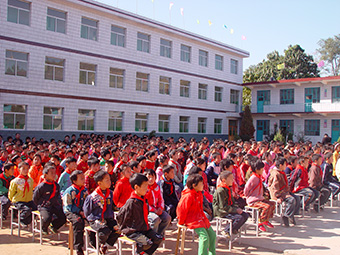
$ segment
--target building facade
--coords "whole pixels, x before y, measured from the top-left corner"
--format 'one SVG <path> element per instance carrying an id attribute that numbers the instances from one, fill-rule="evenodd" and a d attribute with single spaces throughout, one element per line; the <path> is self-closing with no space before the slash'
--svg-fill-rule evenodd
<path id="1" fill-rule="evenodd" d="M 332 137 L 332 142 L 337 141 L 340 135 L 340 76 L 333 77 L 310 78 L 253 83 L 243 84 L 252 90 L 252 101 L 251 110 L 253 115 L 254 125 L 256 132 L 255 136 L 257 140 L 263 140 L 265 136 L 273 133 L 274 126 L 294 135 L 294 140 L 299 140 L 302 136 L 315 143 L 322 140 L 325 133 Z"/>
<path id="2" fill-rule="evenodd" d="M 4 25 L 0 27 L 0 76 L 0 127 L 2 133 L 30 133 L 38 132 L 47 136 L 69 133 L 85 132 L 106 133 L 148 133 L 154 129 L 158 135 L 176 135 L 195 134 L 223 136 L 228 134 L 232 135 L 237 134 L 242 93 L 243 58 L 248 57 L 248 52 L 144 17 L 93 1 L 85 0 L 5 0 L 0 2 L 0 20 Z"/>

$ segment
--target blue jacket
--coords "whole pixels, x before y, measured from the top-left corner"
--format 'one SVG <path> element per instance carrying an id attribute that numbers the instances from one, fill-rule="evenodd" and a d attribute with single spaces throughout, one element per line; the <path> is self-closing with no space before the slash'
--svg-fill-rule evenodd
<path id="1" fill-rule="evenodd" d="M 70 179 L 70 174 L 68 174 L 65 170 L 61 175 L 58 181 L 58 183 L 60 187 L 60 191 L 62 195 L 63 195 L 67 188 L 69 188 L 72 184 L 71 180 Z"/>
<path id="2" fill-rule="evenodd" d="M 68 212 L 79 214 L 83 209 L 84 202 L 87 196 L 88 196 L 88 192 L 86 188 L 83 188 L 85 189 L 81 191 L 80 197 L 78 196 L 80 191 L 73 186 L 69 186 L 71 187 L 67 188 L 63 195 L 63 209 L 65 213 Z M 81 198 L 79 202 L 77 197 Z"/>
<path id="3" fill-rule="evenodd" d="M 94 190 L 91 194 L 86 197 L 83 207 L 84 214 L 88 221 L 90 221 L 101 220 L 104 203 L 102 196 L 101 196 Z M 114 218 L 114 214 L 113 205 L 114 207 L 113 198 L 113 193 L 110 189 L 110 193 L 107 199 L 107 207 L 105 212 L 104 213 L 104 219 Z"/>

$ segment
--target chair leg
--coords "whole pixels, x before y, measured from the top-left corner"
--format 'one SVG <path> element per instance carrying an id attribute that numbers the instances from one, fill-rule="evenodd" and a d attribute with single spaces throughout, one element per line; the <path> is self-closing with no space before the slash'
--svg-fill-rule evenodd
<path id="1" fill-rule="evenodd" d="M 175 255 L 177 255 L 178 254 L 179 242 L 180 237 L 181 233 L 181 228 L 178 228 L 177 239 L 176 240 L 176 244 Z"/>
<path id="2" fill-rule="evenodd" d="M 184 250 L 185 236 L 185 232 L 187 231 L 183 230 L 182 233 L 181 248 L 180 254 L 183 255 L 184 254 Z"/>

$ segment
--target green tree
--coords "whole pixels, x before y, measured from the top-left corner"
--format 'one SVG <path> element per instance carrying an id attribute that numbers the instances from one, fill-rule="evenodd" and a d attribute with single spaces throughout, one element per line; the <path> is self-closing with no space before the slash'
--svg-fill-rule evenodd
<path id="1" fill-rule="evenodd" d="M 340 75 L 340 34 L 336 35 L 332 38 L 325 39 L 321 39 L 318 43 L 320 47 L 317 51 L 321 56 L 321 60 L 324 60 L 327 64 L 321 68 L 329 74 L 335 76 Z"/>
<path id="2" fill-rule="evenodd" d="M 247 87 L 243 87 L 243 95 L 242 93 L 243 99 L 243 106 L 250 106 L 251 104 L 251 89 Z"/>
<path id="3" fill-rule="evenodd" d="M 250 108 L 249 106 L 245 106 L 244 112 L 242 114 L 242 118 L 240 128 L 240 136 L 242 139 L 243 140 L 248 140 L 254 136 L 255 129 L 253 124 L 253 120 Z"/>

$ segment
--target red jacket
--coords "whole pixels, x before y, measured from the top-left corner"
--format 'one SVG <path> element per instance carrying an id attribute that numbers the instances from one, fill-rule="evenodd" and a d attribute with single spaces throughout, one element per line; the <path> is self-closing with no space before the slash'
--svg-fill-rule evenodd
<path id="1" fill-rule="evenodd" d="M 156 210 L 154 209 L 162 208 L 160 209 L 164 210 L 164 201 L 163 199 L 161 190 L 158 184 L 155 182 L 152 186 L 148 185 L 148 190 L 145 196 L 146 200 L 147 199 L 149 206 L 149 211 L 151 212 L 155 212 Z"/>
<path id="2" fill-rule="evenodd" d="M 294 193 L 305 188 L 309 187 L 309 178 L 307 169 L 306 169 L 302 166 L 301 165 L 297 165 L 297 167 L 294 173 L 295 176 L 296 174 L 299 179 L 300 177 L 300 181 L 297 186 L 295 186 L 293 191 Z"/>
<path id="3" fill-rule="evenodd" d="M 77 166 L 77 170 L 80 170 L 84 172 L 82 173 L 86 173 L 86 172 L 89 168 L 88 163 L 86 161 L 82 161 L 82 159 L 78 164 Z"/>
<path id="4" fill-rule="evenodd" d="M 123 176 L 116 184 L 116 186 L 113 193 L 113 200 L 116 206 L 119 208 L 123 207 L 126 202 L 130 197 L 132 192 L 134 191 L 132 188 L 128 178 L 124 177 Z"/>
<path id="5" fill-rule="evenodd" d="M 206 228 L 206 229 L 210 227 L 210 223 L 204 213 L 203 208 L 203 196 L 202 192 L 198 192 L 193 189 L 185 189 L 182 193 L 181 198 L 178 204 L 176 212 L 177 212 L 178 224 L 187 226 L 190 229 L 202 228 Z"/>

